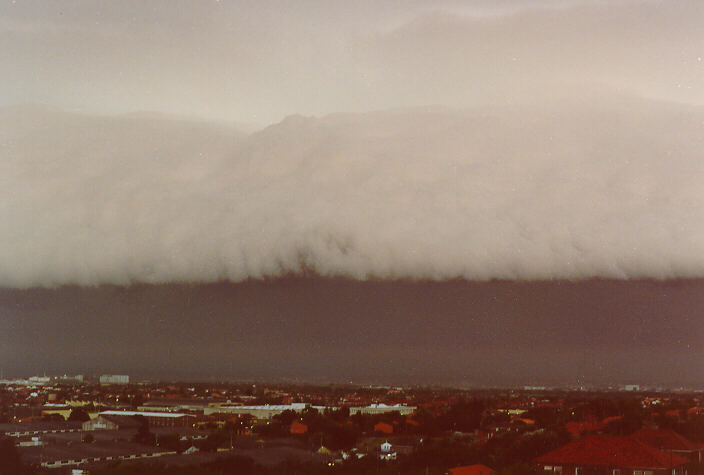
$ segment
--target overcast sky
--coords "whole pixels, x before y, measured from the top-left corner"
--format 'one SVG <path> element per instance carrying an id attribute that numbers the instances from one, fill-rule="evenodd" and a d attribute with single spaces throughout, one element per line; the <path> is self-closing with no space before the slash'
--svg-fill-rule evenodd
<path id="1" fill-rule="evenodd" d="M 466 373 L 489 382 L 568 379 L 662 381 L 686 360 L 703 360 L 701 302 L 704 265 L 704 3 L 697 0 L 560 1 L 556 0 L 213 2 L 159 1 L 34 2 L 0 1 L 0 304 L 7 341 L 1 353 L 15 370 L 37 368 L 56 356 L 57 367 L 81 367 L 97 339 L 112 335 L 117 348 L 131 348 L 130 357 L 110 351 L 95 367 L 139 368 L 139 358 L 155 362 L 152 373 L 175 370 L 169 348 L 183 345 L 182 330 L 205 342 L 223 327 L 226 335 L 249 334 L 263 357 L 276 354 L 292 363 L 287 373 L 265 369 L 234 354 L 230 374 L 370 376 L 379 357 L 390 361 L 386 375 L 459 381 Z M 463 366 L 460 335 L 494 357 L 500 375 L 490 376 L 482 364 Z M 165 328 L 150 320 L 146 334 L 167 334 L 150 349 L 143 340 L 110 329 L 122 321 L 127 329 L 146 317 L 169 321 Z M 193 358 L 215 375 L 228 368 L 193 348 Z M 193 323 L 215 297 L 223 299 L 202 331 Z M 54 349 L 34 359 L 20 357 L 31 340 Z M 414 367 L 403 363 L 419 344 L 430 358 Z M 293 353 L 289 343 L 315 349 L 314 341 L 328 341 L 320 351 Z M 515 362 L 522 358 L 543 369 L 514 371 Z M 550 351 L 536 348 L 547 339 L 569 342 Z M 362 311 L 370 332 L 352 328 Z M 298 324 L 313 325 L 318 333 L 297 335 Z M 309 286 L 305 302 L 295 298 L 300 285 Z M 362 370 L 344 365 L 357 353 Z M 343 355 L 335 342 L 346 337 L 351 337 Z M 394 342 L 379 354 L 384 335 Z M 412 295 L 423 301 L 419 308 L 408 305 Z M 604 331 L 613 331 L 613 341 L 599 340 Z M 49 338 L 42 331 L 62 322 Z M 601 306 L 584 308 L 594 298 Z"/>
<path id="2" fill-rule="evenodd" d="M 317 115 L 343 111 L 363 111 L 413 105 L 467 106 L 478 102 L 521 101 L 538 94 L 571 94 L 595 83 L 649 96 L 689 103 L 704 104 L 704 5 L 696 0 L 623 0 L 609 1 L 581 0 L 365 1 L 141 1 L 47 2 L 3 0 L 0 9 L 0 104 L 41 103 L 100 113 L 152 110 L 204 117 L 269 124 L 293 113 Z"/>

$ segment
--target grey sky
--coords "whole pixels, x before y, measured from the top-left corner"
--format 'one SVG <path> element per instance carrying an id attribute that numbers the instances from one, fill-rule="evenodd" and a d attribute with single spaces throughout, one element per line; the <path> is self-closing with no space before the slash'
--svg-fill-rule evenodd
<path id="1" fill-rule="evenodd" d="M 291 2 L 255 1 L 250 2 L 202 1 L 53 2 L 3 1 L 0 7 L 0 104 L 41 103 L 101 113 L 153 110 L 184 115 L 268 124 L 292 113 L 315 114 L 434 104 L 465 107 L 480 102 L 521 102 L 539 94 L 573 94 L 586 85 L 605 85 L 634 93 L 689 103 L 704 104 L 704 6 L 696 0 L 638 1 L 481 0 L 472 2 L 312 1 Z"/>

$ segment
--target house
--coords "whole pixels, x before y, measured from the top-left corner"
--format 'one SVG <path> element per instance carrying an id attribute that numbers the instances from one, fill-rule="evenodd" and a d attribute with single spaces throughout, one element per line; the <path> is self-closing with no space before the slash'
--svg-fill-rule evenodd
<path id="1" fill-rule="evenodd" d="M 408 444 L 407 441 L 405 445 L 397 444 L 391 444 L 388 440 L 380 445 L 380 449 L 381 453 L 389 453 L 393 452 L 395 454 L 404 454 L 404 455 L 413 453 L 416 447 L 412 444 Z"/>
<path id="2" fill-rule="evenodd" d="M 100 415 L 94 419 L 89 420 L 82 423 L 82 430 L 86 431 L 99 430 L 137 429 L 141 426 L 140 422 L 133 417 L 129 416 L 120 416 Z"/>
<path id="3" fill-rule="evenodd" d="M 377 432 L 385 434 L 393 434 L 394 430 L 394 429 L 393 425 L 383 422 L 378 422 L 374 427 L 374 432 Z"/>
<path id="4" fill-rule="evenodd" d="M 332 455 L 332 451 L 326 447 L 321 445 L 319 449 L 316 452 L 317 454 L 326 456 L 330 456 Z"/>
<path id="5" fill-rule="evenodd" d="M 307 433 L 308 429 L 307 425 L 298 421 L 294 421 L 290 426 L 290 434 L 297 435 L 303 434 Z"/>
<path id="6" fill-rule="evenodd" d="M 674 409 L 670 410 L 667 410 L 666 412 L 666 416 L 679 420 L 681 419 L 681 411 L 678 409 Z"/>
<path id="7" fill-rule="evenodd" d="M 689 462 L 685 458 L 675 454 L 665 452 L 630 437 L 596 435 L 586 437 L 576 440 L 535 459 L 543 473 L 556 473 L 567 475 L 685 475 L 685 465 Z"/>
<path id="8" fill-rule="evenodd" d="M 674 453 L 686 458 L 694 462 L 702 462 L 702 448 L 697 444 L 692 442 L 683 436 L 672 430 L 660 429 L 651 429 L 642 428 L 629 436 L 648 445 L 669 453 Z"/>
<path id="9" fill-rule="evenodd" d="M 119 417 L 133 417 L 137 416 L 144 417 L 147 421 L 150 427 L 166 427 L 189 426 L 195 421 L 195 417 L 189 414 L 179 413 L 154 412 L 140 411 L 121 411 L 109 410 L 100 412 L 98 416 Z"/>
<path id="10" fill-rule="evenodd" d="M 475 437 L 475 440 L 476 444 L 481 445 L 485 443 L 490 439 L 493 438 L 494 434 L 492 433 L 487 432 L 480 429 L 476 429 L 474 433 Z"/>
<path id="11" fill-rule="evenodd" d="M 492 475 L 496 474 L 496 471 L 484 465 L 480 464 L 473 464 L 475 465 L 462 466 L 448 469 L 447 475 Z"/>

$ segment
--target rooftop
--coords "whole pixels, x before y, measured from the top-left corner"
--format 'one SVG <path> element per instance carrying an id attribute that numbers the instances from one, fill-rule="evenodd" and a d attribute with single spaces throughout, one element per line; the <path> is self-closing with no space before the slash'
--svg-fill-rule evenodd
<path id="1" fill-rule="evenodd" d="M 120 411 L 110 410 L 100 412 L 99 415 L 104 416 L 136 416 L 140 415 L 146 417 L 154 417 L 173 418 L 184 417 L 188 416 L 187 414 L 177 413 L 157 412 L 135 411 Z"/>
<path id="2" fill-rule="evenodd" d="M 534 460 L 541 463 L 612 467 L 649 468 L 653 469 L 677 467 L 688 462 L 688 460 L 675 454 L 666 453 L 633 438 L 602 435 L 585 437 L 565 445 Z"/>

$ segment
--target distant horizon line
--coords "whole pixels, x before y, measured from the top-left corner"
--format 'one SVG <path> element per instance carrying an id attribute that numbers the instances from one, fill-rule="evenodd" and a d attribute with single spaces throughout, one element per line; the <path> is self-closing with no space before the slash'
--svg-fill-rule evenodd
<path id="1" fill-rule="evenodd" d="M 17 376 L 10 377 L 6 375 L 0 376 L 0 384 L 10 384 L 14 381 L 28 381 L 32 378 L 50 378 L 50 382 L 74 379 L 79 376 L 83 377 L 82 383 L 97 382 L 101 376 L 127 375 L 130 379 L 129 383 L 115 383 L 115 385 L 164 384 L 220 384 L 241 385 L 245 384 L 335 386 L 346 386 L 366 388 L 436 389 L 470 391 L 510 390 L 533 391 L 593 391 L 602 392 L 606 391 L 627 392 L 704 392 L 704 383 L 697 384 L 687 383 L 678 385 L 658 383 L 627 382 L 574 384 L 570 383 L 545 383 L 481 384 L 426 382 L 428 383 L 415 383 L 395 381 L 344 381 L 324 378 L 314 379 L 307 379 L 292 377 L 278 377 L 261 378 L 257 377 L 241 378 L 222 376 L 212 376 L 200 378 L 164 378 L 145 377 L 138 373 L 136 378 L 129 372 L 121 372 L 98 372 L 48 373 Z"/>

